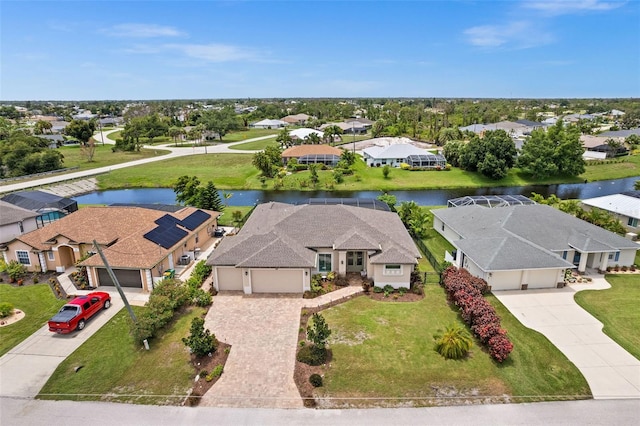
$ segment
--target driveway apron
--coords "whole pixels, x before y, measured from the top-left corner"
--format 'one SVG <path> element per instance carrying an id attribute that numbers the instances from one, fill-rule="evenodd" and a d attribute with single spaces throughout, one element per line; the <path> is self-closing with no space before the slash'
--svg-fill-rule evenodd
<path id="1" fill-rule="evenodd" d="M 498 291 L 493 293 L 522 324 L 543 334 L 579 369 L 589 384 L 594 398 L 599 399 L 628 398 L 640 398 L 640 361 L 633 356 L 602 332 L 603 324 L 579 306 L 574 300 L 575 292 L 587 289 L 598 290 L 611 287 L 603 277 L 599 275 L 589 284 L 573 284 L 562 289 L 515 291 Z"/>
<path id="2" fill-rule="evenodd" d="M 231 349 L 223 374 L 219 380 L 202 398 L 200 406 L 239 407 L 300 408 L 303 404 L 293 378 L 301 307 L 303 302 L 299 295 L 283 296 L 248 296 L 224 292 L 214 297 L 214 302 L 205 319 L 205 326 L 213 332 L 219 340 L 232 345 Z"/>

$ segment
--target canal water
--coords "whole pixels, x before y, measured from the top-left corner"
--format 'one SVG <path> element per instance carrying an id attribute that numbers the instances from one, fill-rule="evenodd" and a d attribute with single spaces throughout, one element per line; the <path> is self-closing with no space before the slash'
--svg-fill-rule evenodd
<path id="1" fill-rule="evenodd" d="M 575 184 L 541 185 L 514 187 L 471 188 L 394 191 L 389 192 L 397 197 L 398 203 L 405 201 L 414 201 L 420 205 L 446 205 L 449 199 L 470 195 L 523 195 L 529 197 L 533 191 L 546 197 L 555 193 L 560 199 L 583 199 L 614 194 L 626 191 L 633 190 L 635 181 L 640 180 L 640 176 L 621 179 Z M 229 192 L 233 194 L 229 200 L 222 200 L 233 206 L 247 206 L 270 201 L 282 202 L 295 204 L 311 198 L 375 198 L 383 193 L 379 191 L 287 191 L 265 190 L 234 190 Z M 171 188 L 140 188 L 130 189 L 98 191 L 73 198 L 80 204 L 102 204 L 123 203 L 156 204 L 176 204 L 175 194 Z"/>

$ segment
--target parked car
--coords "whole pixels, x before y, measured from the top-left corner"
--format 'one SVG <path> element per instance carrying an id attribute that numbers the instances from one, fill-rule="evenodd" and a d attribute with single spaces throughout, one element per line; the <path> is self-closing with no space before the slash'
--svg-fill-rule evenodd
<path id="1" fill-rule="evenodd" d="M 222 228 L 217 228 L 214 232 L 214 237 L 221 237 L 225 235 L 226 230 Z"/>
<path id="2" fill-rule="evenodd" d="M 62 307 L 58 313 L 48 321 L 49 331 L 61 334 L 66 334 L 76 330 L 82 330 L 85 326 L 87 321 L 102 309 L 108 309 L 111 304 L 111 298 L 109 294 L 105 292 L 93 292 L 83 296 L 76 297 Z"/>

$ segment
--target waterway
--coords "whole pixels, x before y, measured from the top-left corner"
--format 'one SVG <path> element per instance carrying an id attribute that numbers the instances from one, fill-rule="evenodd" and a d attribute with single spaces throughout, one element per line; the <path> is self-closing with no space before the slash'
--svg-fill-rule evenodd
<path id="1" fill-rule="evenodd" d="M 389 193 L 395 195 L 399 203 L 405 201 L 414 201 L 421 205 L 446 205 L 449 199 L 470 195 L 499 195 L 503 194 L 531 196 L 532 191 L 538 193 L 546 197 L 555 193 L 560 199 L 583 199 L 614 194 L 634 189 L 634 184 L 640 177 L 629 178 L 574 184 L 540 185 L 513 187 L 469 188 L 402 191 L 390 191 Z M 226 200 L 230 206 L 246 206 L 273 201 L 289 203 L 299 203 L 311 198 L 375 198 L 380 195 L 381 191 L 287 191 L 265 190 L 234 190 L 230 199 Z M 155 204 L 176 204 L 175 194 L 171 188 L 140 188 L 132 189 L 98 191 L 79 196 L 73 197 L 80 204 L 101 204 L 124 203 Z"/>

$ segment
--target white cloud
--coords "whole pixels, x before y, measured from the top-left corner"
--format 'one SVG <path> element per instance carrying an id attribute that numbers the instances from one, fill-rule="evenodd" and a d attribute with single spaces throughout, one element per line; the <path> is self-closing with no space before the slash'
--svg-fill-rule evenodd
<path id="1" fill-rule="evenodd" d="M 208 44 L 168 44 L 164 45 L 165 48 L 178 51 L 189 57 L 202 60 L 208 62 L 225 62 L 249 60 L 255 60 L 259 56 L 253 51 L 236 46 L 214 43 Z"/>
<path id="2" fill-rule="evenodd" d="M 472 27 L 464 31 L 469 43 L 475 46 L 487 48 L 506 47 L 520 49 L 528 48 L 548 44 L 553 41 L 552 35 L 537 28 L 529 22 L 525 21 L 516 21 L 502 25 L 488 25 Z"/>
<path id="3" fill-rule="evenodd" d="M 527 1 L 522 4 L 526 8 L 537 10 L 552 15 L 558 15 L 576 13 L 588 11 L 608 11 L 623 6 L 626 2 L 614 1 L 588 0 L 564 0 L 560 1 Z"/>
<path id="4" fill-rule="evenodd" d="M 142 38 L 167 37 L 179 37 L 187 35 L 174 27 L 151 24 L 126 23 L 117 25 L 101 30 L 101 32 L 110 36 L 117 37 Z"/>

